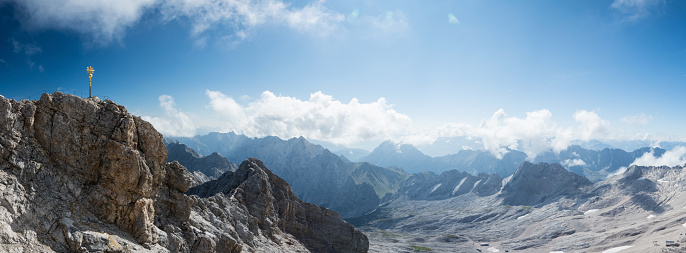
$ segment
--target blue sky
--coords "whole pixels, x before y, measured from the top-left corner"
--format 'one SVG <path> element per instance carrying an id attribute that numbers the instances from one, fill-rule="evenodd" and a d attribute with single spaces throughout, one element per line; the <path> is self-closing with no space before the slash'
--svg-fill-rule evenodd
<path id="1" fill-rule="evenodd" d="M 209 130 L 234 131 L 253 136 L 275 135 L 285 138 L 302 135 L 310 139 L 369 149 L 386 139 L 423 144 L 440 137 L 463 136 L 482 138 L 486 147 L 495 151 L 505 146 L 535 151 L 566 147 L 572 140 L 615 139 L 683 140 L 686 102 L 686 1 L 633 0 L 591 1 L 354 1 L 134 0 L 116 1 L 56 0 L 0 0 L 0 94 L 10 99 L 38 99 L 41 92 L 58 90 L 86 97 L 88 93 L 86 67 L 94 66 L 93 94 L 111 99 L 150 121 L 165 135 L 191 135 Z"/>

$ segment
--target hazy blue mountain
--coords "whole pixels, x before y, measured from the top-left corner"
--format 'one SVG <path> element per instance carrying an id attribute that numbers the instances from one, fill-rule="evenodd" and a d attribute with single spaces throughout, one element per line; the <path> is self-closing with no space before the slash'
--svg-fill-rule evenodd
<path id="1" fill-rule="evenodd" d="M 476 138 L 466 137 L 461 136 L 459 137 L 441 137 L 437 138 L 434 142 L 430 144 L 426 144 L 416 145 L 417 148 L 423 152 L 423 153 L 432 157 L 438 157 L 457 153 L 462 150 L 478 150 L 483 149 L 483 145 L 480 138 Z"/>
<path id="2" fill-rule="evenodd" d="M 619 149 L 612 149 L 606 148 L 598 151 L 586 149 L 576 145 L 573 145 L 558 153 L 552 151 L 544 152 L 532 160 L 536 163 L 542 162 L 549 163 L 559 163 L 569 170 L 580 175 L 583 175 L 595 182 L 605 179 L 607 175 L 623 167 L 629 167 L 634 160 L 653 150 L 655 156 L 660 157 L 666 150 L 658 148 L 651 149 L 646 147 L 637 149 L 631 152 L 629 152 Z"/>
<path id="3" fill-rule="evenodd" d="M 312 144 L 302 137 L 283 140 L 277 137 L 251 138 L 233 133 L 211 133 L 206 135 L 189 138 L 178 138 L 179 142 L 183 143 L 203 154 L 217 152 L 224 156 L 231 161 L 242 161 L 251 157 L 258 158 L 277 175 L 281 177 L 287 181 L 299 199 L 328 208 L 340 213 L 342 217 L 353 217 L 361 215 L 377 207 L 380 201 L 378 190 L 382 193 L 393 192 L 397 181 L 403 181 L 405 176 L 404 172 L 377 167 L 372 165 L 356 164 L 346 160 L 319 145 Z M 376 181 L 381 185 L 373 185 Z"/>
<path id="4" fill-rule="evenodd" d="M 347 159 L 351 161 L 356 161 L 363 157 L 364 157 L 370 154 L 370 151 L 362 149 L 356 148 L 346 148 L 343 147 L 335 149 L 330 149 L 331 152 L 340 156 L 344 156 Z"/>
<path id="5" fill-rule="evenodd" d="M 591 139 L 593 140 L 585 141 L 574 141 L 573 140 L 572 145 L 576 145 L 586 149 L 599 151 L 608 148 L 610 149 L 617 148 L 613 146 L 604 142 L 600 141 L 596 139 Z"/>
<path id="6" fill-rule="evenodd" d="M 399 144 L 387 141 L 380 145 L 369 155 L 360 159 L 360 161 L 365 161 L 383 167 L 399 167 L 410 173 L 415 173 L 427 171 L 431 171 L 437 173 L 455 169 L 476 175 L 480 173 L 496 173 L 502 177 L 506 177 L 512 174 L 515 170 L 527 157 L 525 153 L 517 151 L 510 151 L 500 160 L 489 152 L 484 150 L 460 150 L 455 154 L 432 158 L 426 155 L 412 145 L 408 144 Z"/>
<path id="7" fill-rule="evenodd" d="M 384 141 L 368 155 L 357 160 L 371 163 L 383 167 L 399 167 L 408 172 L 409 173 L 414 173 L 426 171 L 432 171 L 431 164 L 431 157 L 426 155 L 412 145 L 395 143 L 391 141 Z"/>
<path id="8" fill-rule="evenodd" d="M 502 177 L 506 177 L 512 175 L 516 169 L 528 156 L 524 153 L 519 151 L 511 150 L 500 159 L 496 157 L 491 153 L 485 150 L 462 150 L 455 154 L 433 158 L 432 161 L 433 167 L 438 171 L 445 171 L 455 169 L 471 173 L 475 175 L 481 173 L 495 173 Z"/>

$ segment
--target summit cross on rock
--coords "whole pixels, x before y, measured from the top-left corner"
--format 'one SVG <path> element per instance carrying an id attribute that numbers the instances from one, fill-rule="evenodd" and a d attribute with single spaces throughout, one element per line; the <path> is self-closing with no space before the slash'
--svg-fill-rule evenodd
<path id="1" fill-rule="evenodd" d="M 91 96 L 92 79 L 94 70 L 90 65 L 87 69 L 88 74 L 89 72 L 88 78 L 89 76 L 89 99 L 92 95 Z"/>

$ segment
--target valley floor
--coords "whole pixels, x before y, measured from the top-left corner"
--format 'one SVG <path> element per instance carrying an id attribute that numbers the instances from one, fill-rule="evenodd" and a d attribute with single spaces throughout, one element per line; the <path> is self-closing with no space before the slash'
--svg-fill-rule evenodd
<path id="1" fill-rule="evenodd" d="M 469 194 L 443 200 L 426 201 L 422 200 L 397 199 L 385 204 L 370 214 L 349 221 L 360 228 L 370 238 L 370 252 L 565 252 L 686 252 L 686 201 L 681 173 L 659 173 L 647 170 L 642 178 L 635 179 L 635 183 L 654 182 L 654 190 L 647 191 L 627 192 L 617 180 L 594 186 L 590 191 L 603 191 L 602 194 L 578 196 L 574 198 L 563 197 L 547 204 L 538 206 L 504 206 L 496 196 L 479 197 Z M 667 246 L 668 241 L 673 241 L 677 246 Z M 626 179 L 622 184 L 627 185 Z"/>

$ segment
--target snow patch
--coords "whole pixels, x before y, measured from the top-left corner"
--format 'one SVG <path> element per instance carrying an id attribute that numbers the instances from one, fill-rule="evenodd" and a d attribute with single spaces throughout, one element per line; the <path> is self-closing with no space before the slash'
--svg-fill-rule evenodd
<path id="1" fill-rule="evenodd" d="M 668 183 L 669 181 L 668 180 L 660 179 L 658 180 L 657 181 L 657 182 L 662 183 Z"/>
<path id="2" fill-rule="evenodd" d="M 685 227 L 686 227 L 686 223 L 685 223 L 683 224 L 681 225 Z"/>
<path id="3" fill-rule="evenodd" d="M 482 180 L 478 180 L 474 185 L 471 191 L 472 191 L 478 186 L 481 181 Z"/>
<path id="4" fill-rule="evenodd" d="M 529 215 L 527 212 L 527 214 L 517 217 L 517 220 L 519 220 L 528 216 Z"/>
<path id="5" fill-rule="evenodd" d="M 452 192 L 452 195 L 454 195 L 459 189 L 463 184 L 467 178 L 466 176 L 465 178 L 463 178 L 460 182 L 454 189 Z"/>
<path id="6" fill-rule="evenodd" d="M 433 187 L 432 191 L 429 193 L 432 193 L 439 188 L 442 184 L 441 183 L 437 184 L 437 185 Z"/>
<path id="7" fill-rule="evenodd" d="M 493 252 L 497 252 L 501 251 L 493 247 L 491 247 L 487 249 L 488 251 Z"/>
<path id="8" fill-rule="evenodd" d="M 656 217 L 657 216 L 650 214 L 652 215 L 647 216 L 647 219 L 652 219 Z"/>
<path id="9" fill-rule="evenodd" d="M 585 215 L 597 212 L 598 211 L 600 210 L 598 209 L 591 209 L 589 210 L 585 212 L 584 211 L 584 215 Z"/>
<path id="10" fill-rule="evenodd" d="M 554 252 L 549 252 L 552 253 L 565 253 L 562 251 L 552 251 Z"/>
<path id="11" fill-rule="evenodd" d="M 634 246 L 632 245 L 628 245 L 630 246 L 624 246 L 612 248 L 607 250 L 603 251 L 603 253 L 614 253 L 619 252 L 623 250 L 628 249 Z"/>

